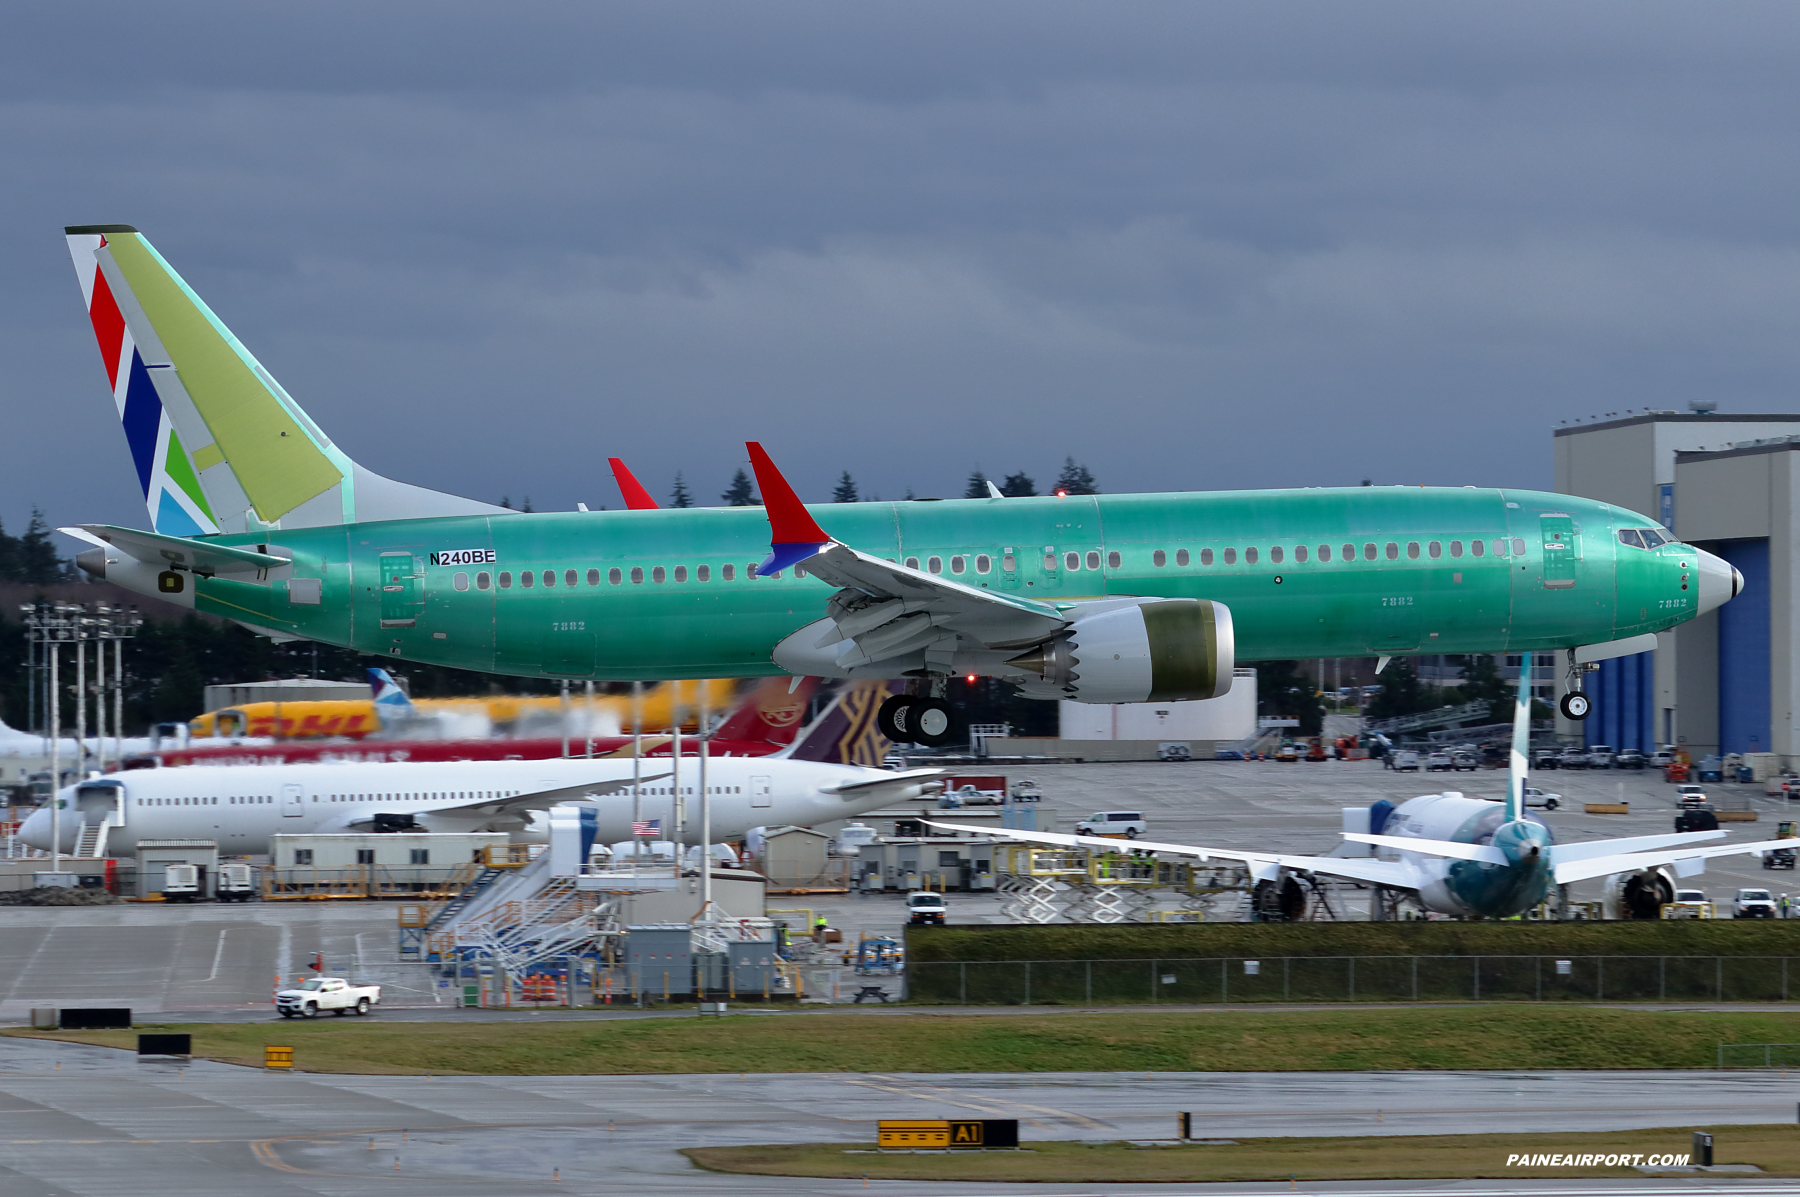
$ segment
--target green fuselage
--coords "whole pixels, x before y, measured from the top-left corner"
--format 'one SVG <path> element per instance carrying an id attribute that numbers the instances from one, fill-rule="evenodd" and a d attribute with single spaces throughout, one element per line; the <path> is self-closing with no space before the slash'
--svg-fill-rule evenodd
<path id="1" fill-rule="evenodd" d="M 1606 504 L 1540 492 L 1387 487 L 819 505 L 810 510 L 829 535 L 860 551 L 941 572 L 952 580 L 1056 604 L 1123 595 L 1211 599 L 1230 606 L 1238 660 L 1539 650 L 1608 641 L 1670 627 L 1695 615 L 1694 550 L 1678 543 L 1647 550 L 1620 542 L 1616 529 L 1657 527 L 1651 519 Z M 770 654 L 784 637 L 824 615 L 831 587 L 799 571 L 755 578 L 752 567 L 767 553 L 769 527 L 759 507 L 435 518 L 220 537 L 215 542 L 270 545 L 294 564 L 265 578 L 195 578 L 195 608 L 291 635 L 419 662 L 508 674 L 625 680 L 779 674 Z"/>

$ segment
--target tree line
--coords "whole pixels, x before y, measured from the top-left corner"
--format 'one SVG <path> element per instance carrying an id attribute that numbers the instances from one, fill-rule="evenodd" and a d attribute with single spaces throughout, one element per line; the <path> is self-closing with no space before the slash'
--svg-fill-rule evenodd
<path id="1" fill-rule="evenodd" d="M 1091 472 L 1071 457 L 1066 458 L 1061 471 L 1048 493 L 1063 495 L 1095 495 L 1101 493 Z M 754 481 L 748 472 L 740 466 L 719 499 L 727 506 L 760 506 L 761 502 L 756 493 Z M 1010 497 L 1032 497 L 1040 494 L 1036 480 L 1022 469 L 1007 475 L 996 484 L 1003 496 Z M 846 469 L 842 473 L 832 493 L 832 501 L 838 503 L 880 501 L 879 496 L 870 495 L 865 498 L 851 472 Z M 676 472 L 668 506 L 675 508 L 695 507 L 693 495 L 680 470 Z M 979 466 L 971 471 L 962 498 L 989 498 L 989 477 Z M 904 496 L 905 501 L 917 498 L 910 486 Z"/>

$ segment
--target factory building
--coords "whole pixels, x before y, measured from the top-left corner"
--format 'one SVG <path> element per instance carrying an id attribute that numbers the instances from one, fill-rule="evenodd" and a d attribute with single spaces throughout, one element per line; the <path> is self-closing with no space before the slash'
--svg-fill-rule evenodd
<path id="1" fill-rule="evenodd" d="M 1800 597 L 1800 415 L 1715 415 L 1698 403 L 1692 412 L 1655 411 L 1555 430 L 1555 486 L 1559 492 L 1609 502 L 1656 518 L 1680 540 L 1715 553 L 1743 573 L 1745 591 L 1726 606 L 1658 636 L 1657 650 L 1607 661 L 1585 680 L 1595 711 L 1582 725 L 1559 719 L 1559 731 L 1592 743 L 1649 750 L 1662 743 L 1680 744 L 1697 758 L 1708 753 L 1777 752 L 1786 766 L 1800 765 L 1800 646 L 1795 643 L 1796 602 Z"/>

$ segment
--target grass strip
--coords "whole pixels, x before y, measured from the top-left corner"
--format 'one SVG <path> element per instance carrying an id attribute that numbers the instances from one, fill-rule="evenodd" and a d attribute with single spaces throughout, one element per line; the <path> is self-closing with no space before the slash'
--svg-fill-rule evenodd
<path id="1" fill-rule="evenodd" d="M 261 1066 L 265 1045 L 292 1046 L 300 1071 L 370 1074 L 575 1075 L 763 1072 L 1259 1071 L 1714 1068 L 1717 1042 L 1800 1043 L 1800 1013 L 1652 1011 L 1498 1004 L 1448 1007 L 1343 1010 L 913 1015 L 818 1012 L 799 1015 L 614 1021 L 391 1023 L 373 1019 L 139 1026 L 130 1031 L 56 1032 L 17 1030 L 7 1034 L 134 1049 L 138 1031 L 190 1033 L 197 1057 Z"/>
<path id="2" fill-rule="evenodd" d="M 1715 1163 L 1755 1163 L 1769 1176 L 1800 1177 L 1800 1134 L 1788 1125 L 1750 1125 L 1550 1134 L 1496 1134 L 1243 1139 L 1231 1145 L 1136 1146 L 1125 1142 L 1031 1142 L 1023 1150 L 911 1155 L 872 1152 L 873 1144 L 815 1144 L 687 1148 L 681 1153 L 710 1171 L 782 1176 L 887 1180 L 1081 1183 L 1323 1181 L 1426 1179 L 1643 1178 L 1634 1166 L 1560 1167 L 1507 1166 L 1508 1155 L 1537 1153 L 1681 1155 L 1690 1151 L 1692 1129 L 1711 1129 L 1715 1136 Z"/>

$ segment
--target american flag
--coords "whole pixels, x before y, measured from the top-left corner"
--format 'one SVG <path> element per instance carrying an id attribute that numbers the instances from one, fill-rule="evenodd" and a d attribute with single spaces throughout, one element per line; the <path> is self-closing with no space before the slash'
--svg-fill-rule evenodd
<path id="1" fill-rule="evenodd" d="M 632 822 L 632 836 L 637 837 L 652 837 L 660 833 L 660 820 L 637 820 Z"/>

